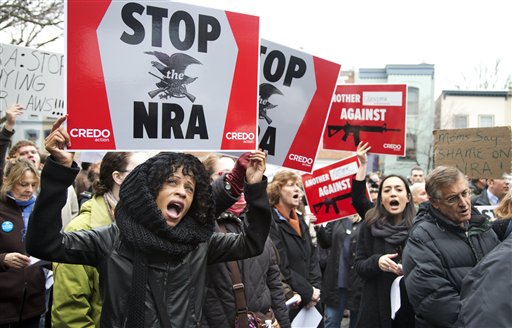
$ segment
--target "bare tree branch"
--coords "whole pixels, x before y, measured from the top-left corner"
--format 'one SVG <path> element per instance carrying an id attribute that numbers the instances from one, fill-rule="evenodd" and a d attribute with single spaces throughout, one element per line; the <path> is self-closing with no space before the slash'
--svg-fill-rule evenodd
<path id="1" fill-rule="evenodd" d="M 37 47 L 50 43 L 62 37 L 64 17 L 64 0 L 2 0 L 0 3 L 0 39 L 2 36 L 10 38 L 12 44 L 27 46 L 33 45 Z"/>

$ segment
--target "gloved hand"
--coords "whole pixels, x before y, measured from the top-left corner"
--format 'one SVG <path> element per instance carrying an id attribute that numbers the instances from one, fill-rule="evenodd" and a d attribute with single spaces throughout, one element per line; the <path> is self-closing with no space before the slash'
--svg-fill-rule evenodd
<path id="1" fill-rule="evenodd" d="M 231 192 L 233 196 L 238 197 L 243 191 L 244 183 L 244 179 L 246 174 L 246 170 L 249 162 L 249 158 L 252 152 L 246 152 L 239 157 L 236 162 L 234 167 L 230 172 L 225 175 L 225 181 L 231 185 Z"/>

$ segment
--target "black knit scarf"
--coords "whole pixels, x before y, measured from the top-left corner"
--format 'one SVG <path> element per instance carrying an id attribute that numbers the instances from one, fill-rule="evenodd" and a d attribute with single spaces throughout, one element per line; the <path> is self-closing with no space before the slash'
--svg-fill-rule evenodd
<path id="1" fill-rule="evenodd" d="M 395 245 L 400 245 L 404 243 L 408 236 L 409 230 L 405 222 L 405 219 L 402 219 L 398 224 L 394 225 L 387 223 L 383 224 L 378 221 L 371 226 L 371 230 L 372 236 L 377 237 L 383 238 L 388 244 Z"/>
<path id="2" fill-rule="evenodd" d="M 189 213 L 179 224 L 172 228 L 168 226 L 160 210 L 156 205 L 155 199 L 148 187 L 148 171 L 151 165 L 150 161 L 140 165 L 124 180 L 120 192 L 120 199 L 115 210 L 116 222 L 120 230 L 121 238 L 135 254 L 132 276 L 132 284 L 129 297 L 127 327 L 144 327 L 145 302 L 145 295 L 147 280 L 147 270 L 146 261 L 149 256 L 154 257 L 155 255 L 165 258 L 166 262 L 178 264 L 199 244 L 208 240 L 213 233 L 214 221 L 213 215 L 207 224 L 199 224 L 194 218 L 194 213 Z"/>

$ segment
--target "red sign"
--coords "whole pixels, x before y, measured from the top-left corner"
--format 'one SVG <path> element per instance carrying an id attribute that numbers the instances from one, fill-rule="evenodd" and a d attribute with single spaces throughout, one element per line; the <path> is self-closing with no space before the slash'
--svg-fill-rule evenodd
<path id="1" fill-rule="evenodd" d="M 352 156 L 317 170 L 310 174 L 306 174 L 302 175 L 303 184 L 309 207 L 313 213 L 318 218 L 315 224 L 319 224 L 343 218 L 358 213 L 353 207 L 351 195 L 352 189 L 352 180 L 357 172 L 359 165 L 357 156 Z M 366 196 L 369 198 L 368 191 Z"/>
<path id="2" fill-rule="evenodd" d="M 406 94 L 407 86 L 403 84 L 396 85 L 386 84 L 365 85 L 347 84 L 338 86 L 334 95 L 328 120 L 323 135 L 323 148 L 329 150 L 336 150 L 355 151 L 360 141 L 369 142 L 372 153 L 384 154 L 401 156 L 405 156 L 406 116 Z"/>
<path id="3" fill-rule="evenodd" d="M 67 83 L 68 127 L 73 149 L 136 150 L 193 150 L 204 151 L 227 150 L 253 150 L 257 148 L 257 125 L 259 38 L 259 17 L 183 4 L 175 2 L 97 0 L 93 1 L 69 0 L 67 4 Z"/>

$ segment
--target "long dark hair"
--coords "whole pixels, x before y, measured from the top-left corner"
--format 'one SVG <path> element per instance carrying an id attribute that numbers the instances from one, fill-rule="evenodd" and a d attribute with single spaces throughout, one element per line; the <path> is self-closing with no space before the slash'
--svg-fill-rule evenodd
<path id="1" fill-rule="evenodd" d="M 367 211 L 365 217 L 366 223 L 370 226 L 378 222 L 381 224 L 391 223 L 391 215 L 385 208 L 382 204 L 382 189 L 386 180 L 390 178 L 395 177 L 399 178 L 403 183 L 409 198 L 409 201 L 403 211 L 402 216 L 405 220 L 405 225 L 412 228 L 412 222 L 416 214 L 416 210 L 413 203 L 410 189 L 406 179 L 404 177 L 397 175 L 387 175 L 382 181 L 379 187 L 378 193 L 378 197 L 376 203 L 374 207 Z"/>

